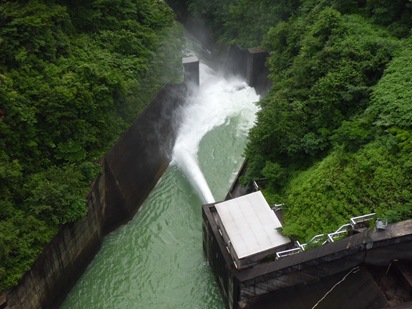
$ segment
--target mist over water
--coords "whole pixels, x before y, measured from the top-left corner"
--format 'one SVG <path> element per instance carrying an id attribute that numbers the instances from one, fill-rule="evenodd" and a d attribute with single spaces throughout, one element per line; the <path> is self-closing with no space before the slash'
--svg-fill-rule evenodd
<path id="1" fill-rule="evenodd" d="M 203 254 L 202 243 L 202 222 L 201 205 L 207 202 L 223 199 L 243 161 L 242 156 L 248 131 L 255 121 L 255 115 L 258 109 L 254 103 L 259 99 L 254 90 L 238 79 L 225 79 L 205 65 L 200 64 L 201 86 L 188 100 L 180 112 L 181 125 L 175 148 L 172 162 L 135 217 L 127 224 L 106 236 L 100 250 L 67 297 L 61 308 L 66 309 L 114 308 L 165 309 L 173 308 L 186 309 L 221 309 L 225 308 L 214 277 Z"/>

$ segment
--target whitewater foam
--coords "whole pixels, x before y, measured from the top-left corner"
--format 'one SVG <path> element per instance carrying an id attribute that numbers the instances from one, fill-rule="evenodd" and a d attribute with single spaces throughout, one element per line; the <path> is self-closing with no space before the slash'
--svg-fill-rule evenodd
<path id="1" fill-rule="evenodd" d="M 190 96 L 181 111 L 181 122 L 176 142 L 174 147 L 172 163 L 177 164 L 200 195 L 205 203 L 210 203 L 214 202 L 214 197 L 200 168 L 197 155 L 200 142 L 207 133 L 217 127 L 223 125 L 228 125 L 233 117 L 240 115 L 241 121 L 239 121 L 239 132 L 244 134 L 253 124 L 258 107 L 253 103 L 258 101 L 259 97 L 253 88 L 249 87 L 245 81 L 235 77 L 227 79 L 213 71 L 211 68 L 201 63 L 200 66 L 200 88 Z"/>

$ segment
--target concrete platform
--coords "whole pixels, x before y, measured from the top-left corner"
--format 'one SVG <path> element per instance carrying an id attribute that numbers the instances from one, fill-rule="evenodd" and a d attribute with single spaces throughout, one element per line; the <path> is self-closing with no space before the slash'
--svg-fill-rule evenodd
<path id="1" fill-rule="evenodd" d="M 236 269 L 233 264 L 232 259 L 226 248 L 222 237 L 219 233 L 214 217 L 214 205 L 203 205 L 203 212 L 204 250 L 213 271 L 227 307 L 232 309 L 249 308 L 257 309 L 278 307 L 280 297 L 284 297 L 286 303 L 308 298 L 309 289 L 305 287 L 317 287 L 323 289 L 319 285 L 325 281 L 342 275 L 357 267 L 364 268 L 379 267 L 385 269 L 395 260 L 402 260 L 412 262 L 412 220 L 389 224 L 386 230 L 369 229 L 361 233 L 296 254 L 281 259 L 265 261 L 244 269 Z M 382 300 L 381 295 L 374 282 L 370 281 L 350 292 L 342 292 L 342 304 L 345 300 L 345 308 L 367 309 L 387 306 Z M 363 297 L 359 295 L 359 302 L 354 302 L 348 295 L 352 295 L 357 291 L 371 295 Z M 312 308 L 308 300 L 304 308 Z M 302 295 L 291 293 L 298 290 L 302 291 Z M 367 304 L 360 302 L 364 299 L 368 299 Z M 406 298 L 401 301 L 408 302 Z M 366 274 L 362 280 L 366 280 Z M 294 307 L 283 307 L 290 309 Z"/>
<path id="2" fill-rule="evenodd" d="M 278 218 L 268 204 L 260 191 L 258 191 L 241 197 L 214 204 L 217 212 L 216 221 L 227 248 L 233 259 L 236 268 L 244 268 L 254 264 L 268 255 L 281 250 L 291 243 L 290 239 L 282 235 L 277 229 L 282 226 Z"/>

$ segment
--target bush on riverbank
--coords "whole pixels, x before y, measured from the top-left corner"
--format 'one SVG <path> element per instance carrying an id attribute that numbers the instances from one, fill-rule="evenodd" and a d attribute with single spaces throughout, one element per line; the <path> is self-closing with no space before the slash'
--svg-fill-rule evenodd
<path id="1" fill-rule="evenodd" d="M 0 3 L 0 48 L 2 56 L 0 60 L 0 284 L 0 291 L 4 291 L 17 283 L 22 274 L 29 268 L 38 254 L 55 233 L 59 225 L 75 221 L 87 212 L 85 197 L 89 186 L 100 169 L 98 161 L 149 102 L 163 84 L 181 80 L 181 59 L 182 31 L 174 21 L 174 14 L 164 2 L 148 0 L 138 1 L 125 1 L 109 0 L 88 2 L 76 1 L 62 1 L 54 2 L 38 0 L 26 2 L 9 1 Z"/>

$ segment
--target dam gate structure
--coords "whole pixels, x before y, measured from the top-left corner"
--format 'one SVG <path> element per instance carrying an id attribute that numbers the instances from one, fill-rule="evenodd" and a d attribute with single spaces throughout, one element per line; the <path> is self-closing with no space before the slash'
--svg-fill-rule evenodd
<path id="1" fill-rule="evenodd" d="M 403 221 L 386 225 L 385 228 L 363 228 L 357 233 L 339 240 L 333 238 L 334 233 L 330 233 L 332 240 L 312 249 L 300 250 L 288 255 L 280 255 L 276 253 L 288 251 L 288 249 L 277 248 L 267 250 L 263 257 L 243 266 L 239 265 L 231 252 L 228 238 L 222 230 L 222 222 L 219 218 L 219 209 L 229 201 L 207 204 L 202 206 L 203 226 L 203 249 L 213 272 L 227 308 L 233 309 L 252 308 L 256 309 L 271 308 L 275 305 L 277 309 L 335 308 L 383 308 L 406 303 L 411 306 L 398 308 L 412 308 L 412 220 Z M 243 222 L 237 225 L 234 217 L 225 224 L 238 226 L 244 226 L 248 223 Z M 242 236 L 246 246 L 247 239 L 250 235 L 246 232 L 246 236 Z M 290 250 L 297 246 L 290 242 Z M 231 234 L 236 235 L 243 232 L 239 231 Z"/>
<path id="2" fill-rule="evenodd" d="M 187 78 L 194 77 L 193 81 L 187 80 L 181 84 L 164 86 L 150 104 L 102 159 L 102 172 L 95 180 L 87 197 L 88 211 L 87 215 L 79 221 L 62 226 L 56 235 L 35 261 L 30 270 L 25 273 L 17 286 L 0 295 L 0 309 L 8 309 L 55 308 L 59 306 L 101 247 L 103 239 L 107 234 L 128 221 L 135 215 L 146 198 L 169 165 L 171 158 L 171 152 L 175 143 L 178 123 L 174 117 L 174 113 L 184 102 L 190 84 L 198 84 L 199 68 L 198 58 L 190 57 L 182 60 Z M 239 62 L 238 66 L 247 65 Z"/>

